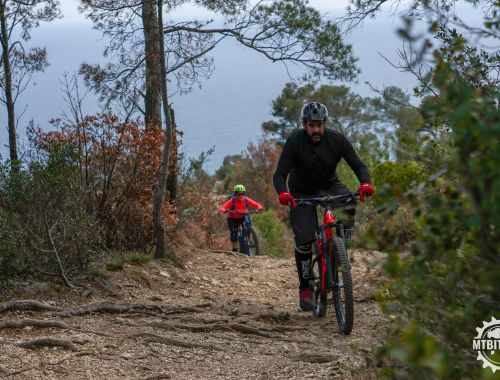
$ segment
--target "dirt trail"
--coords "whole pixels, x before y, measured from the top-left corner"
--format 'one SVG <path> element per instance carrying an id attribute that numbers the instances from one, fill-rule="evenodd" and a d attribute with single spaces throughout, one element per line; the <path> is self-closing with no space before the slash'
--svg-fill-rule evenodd
<path id="1" fill-rule="evenodd" d="M 80 294 L 82 290 L 57 293 L 42 288 L 38 294 L 33 286 L 28 290 L 32 293 L 16 294 L 17 298 L 37 300 L 44 304 L 11 302 L 4 293 L 0 302 L 0 377 L 23 379 L 299 379 L 307 378 L 322 379 L 336 378 L 349 379 L 365 379 L 373 376 L 365 365 L 368 352 L 384 333 L 385 321 L 373 295 L 375 283 L 380 276 L 379 267 L 382 255 L 374 252 L 352 251 L 355 292 L 355 326 L 351 335 L 346 337 L 339 333 L 332 309 L 324 319 L 314 319 L 311 313 L 300 312 L 297 306 L 295 263 L 292 259 L 279 259 L 263 256 L 253 258 L 205 251 L 192 251 L 185 256 L 183 269 L 158 263 L 150 263 L 144 266 L 127 266 L 124 272 L 112 274 L 108 291 L 95 291 L 87 299 Z"/>

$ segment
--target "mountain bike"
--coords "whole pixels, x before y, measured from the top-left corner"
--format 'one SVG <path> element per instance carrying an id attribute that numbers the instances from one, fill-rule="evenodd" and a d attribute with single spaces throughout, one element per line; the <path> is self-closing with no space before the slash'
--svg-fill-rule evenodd
<path id="1" fill-rule="evenodd" d="M 305 205 L 322 206 L 323 219 L 321 226 L 317 220 L 316 239 L 314 243 L 314 256 L 310 270 L 309 277 L 310 285 L 313 290 L 313 298 L 315 305 L 313 312 L 314 317 L 325 317 L 328 303 L 328 293 L 332 291 L 332 298 L 337 322 L 342 334 L 349 335 L 353 329 L 354 311 L 351 269 L 345 244 L 344 225 L 340 222 L 335 221 L 335 210 L 343 207 L 357 200 L 359 193 L 352 193 L 335 196 L 323 196 L 303 198 L 296 198 L 297 206 Z"/>
<path id="2" fill-rule="evenodd" d="M 252 210 L 244 212 L 234 211 L 229 211 L 228 214 L 237 214 L 244 215 L 242 222 L 238 228 L 238 232 L 239 252 L 245 254 L 249 256 L 259 255 L 259 243 L 256 230 L 252 225 L 250 215 L 251 214 L 259 211 L 256 210 Z"/>

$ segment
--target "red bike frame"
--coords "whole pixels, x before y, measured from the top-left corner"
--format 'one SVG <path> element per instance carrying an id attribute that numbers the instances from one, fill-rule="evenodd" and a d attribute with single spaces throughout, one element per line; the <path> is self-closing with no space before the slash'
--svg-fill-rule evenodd
<path id="1" fill-rule="evenodd" d="M 331 288 L 326 284 L 326 275 L 328 268 L 326 257 L 324 255 L 323 244 L 323 240 L 321 236 L 317 236 L 317 242 L 319 254 L 321 269 L 321 289 L 327 289 Z M 330 243 L 333 236 L 333 227 L 327 227 L 335 222 L 335 216 L 334 212 L 325 209 L 323 213 L 323 219 L 322 226 L 324 226 L 324 231 L 326 243 L 329 245 L 328 250 L 330 247 Z M 329 256 L 332 257 L 332 255 Z"/>

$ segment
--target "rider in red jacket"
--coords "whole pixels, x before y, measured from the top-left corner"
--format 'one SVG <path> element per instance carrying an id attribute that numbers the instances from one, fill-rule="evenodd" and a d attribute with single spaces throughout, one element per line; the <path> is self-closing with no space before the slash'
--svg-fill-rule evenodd
<path id="1" fill-rule="evenodd" d="M 228 221 L 228 227 L 230 231 L 230 238 L 232 245 L 232 251 L 236 252 L 238 250 L 237 243 L 238 228 L 241 224 L 244 216 L 244 214 L 239 214 L 238 211 L 243 213 L 248 211 L 248 205 L 259 211 L 263 210 L 262 205 L 248 197 L 244 195 L 246 190 L 244 186 L 240 184 L 234 185 L 234 195 L 220 207 L 220 212 L 224 214 L 228 213 L 227 219 Z M 237 213 L 230 213 L 231 210 Z"/>

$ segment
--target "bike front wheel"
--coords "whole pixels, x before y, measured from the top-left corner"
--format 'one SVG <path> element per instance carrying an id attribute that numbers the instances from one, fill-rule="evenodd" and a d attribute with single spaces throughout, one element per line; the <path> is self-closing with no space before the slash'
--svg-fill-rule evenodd
<path id="1" fill-rule="evenodd" d="M 259 243 L 256 229 L 252 226 L 251 226 L 248 231 L 248 240 L 249 252 L 251 252 L 251 255 L 259 255 L 260 253 L 259 247 Z"/>
<path id="2" fill-rule="evenodd" d="M 345 245 L 342 239 L 336 236 L 332 241 L 331 250 L 332 258 L 331 262 L 334 279 L 333 300 L 338 325 L 342 333 L 346 335 L 350 334 L 353 328 L 354 314 L 353 294 L 352 285 L 351 269 Z"/>

